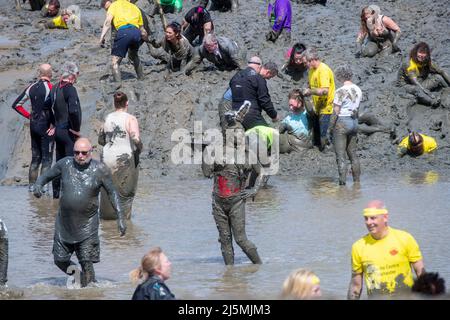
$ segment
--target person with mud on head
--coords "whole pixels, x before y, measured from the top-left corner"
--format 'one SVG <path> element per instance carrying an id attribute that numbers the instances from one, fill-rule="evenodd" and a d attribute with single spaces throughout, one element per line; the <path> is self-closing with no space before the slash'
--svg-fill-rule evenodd
<path id="1" fill-rule="evenodd" d="M 100 39 L 100 45 L 103 46 L 105 41 L 105 36 L 110 29 L 112 23 L 117 32 L 115 36 L 111 52 L 112 73 L 114 82 L 121 83 L 121 75 L 119 65 L 128 53 L 128 57 L 134 67 L 138 79 L 142 80 L 144 77 L 142 66 L 138 53 L 139 48 L 142 43 L 141 39 L 148 40 L 148 35 L 145 29 L 141 10 L 135 5 L 126 0 L 117 0 L 108 6 L 106 18 L 104 22 Z M 103 7 L 107 3 L 102 2 Z"/>
<path id="2" fill-rule="evenodd" d="M 221 12 L 225 12 L 231 10 L 232 12 L 236 12 L 239 5 L 239 0 L 211 0 L 211 5 L 209 9 L 210 11 L 214 11 L 217 10 Z"/>
<path id="3" fill-rule="evenodd" d="M 437 149 L 437 143 L 435 139 L 422 133 L 418 133 L 413 130 L 408 136 L 403 138 L 398 147 L 397 153 L 400 158 L 407 154 L 414 157 L 417 157 L 421 155 L 433 152 Z"/>
<path id="4" fill-rule="evenodd" d="M 75 5 L 71 5 L 65 9 L 60 10 L 60 15 L 50 20 L 46 21 L 45 26 L 46 28 L 51 29 L 81 30 L 81 12 L 79 6 Z"/>
<path id="5" fill-rule="evenodd" d="M 417 102 L 435 108 L 440 105 L 440 99 L 436 91 L 442 88 L 450 86 L 450 76 L 431 59 L 431 51 L 429 45 L 424 42 L 420 42 L 411 49 L 408 62 L 403 64 L 402 65 L 399 71 L 397 85 L 403 88 L 408 93 L 413 95 Z"/>
<path id="6" fill-rule="evenodd" d="M 181 28 L 184 36 L 194 47 L 197 44 L 194 42 L 198 37 L 198 44 L 201 44 L 205 35 L 214 31 L 214 25 L 211 17 L 206 7 L 209 1 L 200 1 L 199 6 L 194 7 L 187 12 L 184 17 Z"/>
<path id="7" fill-rule="evenodd" d="M 285 43 L 289 44 L 291 40 L 291 28 L 292 10 L 290 0 L 275 0 L 273 4 L 269 2 L 268 9 L 268 14 L 270 25 L 270 31 L 266 35 L 266 41 L 276 42 L 280 35 L 283 35 Z"/>
<path id="8" fill-rule="evenodd" d="M 245 52 L 238 46 L 236 42 L 228 38 L 221 36 L 217 37 L 215 34 L 209 33 L 204 38 L 203 43 L 200 47 L 196 47 L 196 51 L 192 59 L 185 68 L 185 71 L 188 75 L 205 59 L 214 64 L 216 68 L 222 71 L 226 70 L 228 71 L 236 69 L 241 70 L 245 68 Z"/>
<path id="9" fill-rule="evenodd" d="M 43 7 L 41 10 L 41 16 L 44 17 L 54 17 L 59 15 L 60 7 L 61 7 L 60 4 L 59 0 L 49 0 Z"/>
<path id="10" fill-rule="evenodd" d="M 294 46 L 290 48 L 287 52 L 285 56 L 286 60 L 287 60 L 281 69 L 284 73 L 291 76 L 292 80 L 297 81 L 301 80 L 305 74 L 307 69 L 306 61 L 302 53 L 306 50 L 306 46 L 302 43 L 299 42 L 294 44 Z"/>

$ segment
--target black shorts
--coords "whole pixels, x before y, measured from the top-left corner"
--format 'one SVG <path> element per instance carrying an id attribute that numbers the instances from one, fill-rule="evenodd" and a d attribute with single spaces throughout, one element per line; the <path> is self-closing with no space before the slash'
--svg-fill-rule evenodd
<path id="1" fill-rule="evenodd" d="M 125 58 L 128 50 L 129 49 L 138 50 L 140 45 L 141 38 L 141 34 L 140 30 L 134 27 L 129 27 L 131 28 L 119 29 L 117 32 L 111 51 L 111 55 L 120 57 Z"/>
<path id="2" fill-rule="evenodd" d="M 69 261 L 74 251 L 76 254 L 79 262 L 85 262 L 89 261 L 95 263 L 100 262 L 100 243 L 99 238 L 97 234 L 93 235 L 86 239 L 81 242 L 72 244 L 62 241 L 55 233 L 53 248 L 52 252 L 54 256 L 54 261 Z"/>

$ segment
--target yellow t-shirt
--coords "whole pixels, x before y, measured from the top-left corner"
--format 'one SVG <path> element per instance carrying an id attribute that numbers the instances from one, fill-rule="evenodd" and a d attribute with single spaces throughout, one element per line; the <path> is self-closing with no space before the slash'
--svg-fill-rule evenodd
<path id="1" fill-rule="evenodd" d="M 429 153 L 437 149 L 437 143 L 435 139 L 424 134 L 419 134 L 422 136 L 423 140 L 424 153 Z M 402 139 L 401 143 L 399 144 L 399 148 L 405 148 L 409 150 L 409 138 L 407 135 L 406 137 Z"/>
<path id="2" fill-rule="evenodd" d="M 352 247 L 352 271 L 355 273 L 363 273 L 368 295 L 375 293 L 391 293 L 400 288 L 410 288 L 413 284 L 413 277 L 410 264 L 423 259 L 418 245 L 414 238 L 407 232 L 389 227 L 389 232 L 387 236 L 380 240 L 376 240 L 369 234 L 354 243 Z"/>
<path id="3" fill-rule="evenodd" d="M 313 100 L 315 111 L 319 114 L 332 114 L 333 110 L 333 103 L 335 90 L 334 75 L 332 71 L 325 63 L 321 62 L 317 69 L 310 68 L 308 75 L 309 83 L 311 89 L 316 88 L 328 88 L 329 90 L 327 96 L 317 96 L 313 95 Z"/>
<path id="4" fill-rule="evenodd" d="M 133 25 L 137 28 L 143 25 L 143 20 L 141 12 L 139 8 L 135 5 L 131 3 L 127 0 L 118 0 L 113 2 L 108 9 L 107 13 L 113 16 L 113 24 L 116 29 L 129 24 Z"/>
<path id="5" fill-rule="evenodd" d="M 62 18 L 62 16 L 57 16 L 56 18 L 52 19 L 53 24 L 55 28 L 59 28 L 68 29 L 68 27 L 66 23 Z"/>
<path id="6" fill-rule="evenodd" d="M 407 68 L 407 72 L 408 74 L 412 74 L 416 77 L 419 77 L 421 73 L 422 65 L 418 63 L 414 62 L 413 58 L 412 60 L 411 58 L 409 61 L 409 64 Z"/>

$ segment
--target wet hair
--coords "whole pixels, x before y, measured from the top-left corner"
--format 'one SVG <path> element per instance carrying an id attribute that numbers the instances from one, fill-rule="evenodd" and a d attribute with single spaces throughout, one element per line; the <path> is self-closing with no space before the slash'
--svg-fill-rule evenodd
<path id="1" fill-rule="evenodd" d="M 303 54 L 306 60 L 309 61 L 315 60 L 319 60 L 319 56 L 316 48 L 312 47 L 310 47 L 306 49 Z"/>
<path id="2" fill-rule="evenodd" d="M 108 2 L 112 2 L 114 0 L 102 0 L 100 6 L 102 7 L 100 8 L 105 8 L 106 3 Z"/>
<path id="3" fill-rule="evenodd" d="M 263 63 L 263 68 L 269 71 L 270 71 L 271 74 L 276 75 L 278 74 L 278 67 L 276 63 L 270 61 L 264 64 Z"/>
<path id="4" fill-rule="evenodd" d="M 209 34 L 206 34 L 203 40 L 203 44 L 206 45 L 210 45 L 219 43 L 218 42 L 217 38 L 214 34 L 210 33 L 207 33 Z"/>
<path id="5" fill-rule="evenodd" d="M 303 53 L 306 49 L 306 46 L 302 43 L 295 43 L 293 47 L 292 48 L 291 53 L 289 59 L 289 63 L 290 65 L 294 65 L 295 63 L 295 54 Z"/>
<path id="6" fill-rule="evenodd" d="M 428 295 L 437 295 L 446 293 L 445 284 L 445 280 L 442 278 L 440 278 L 438 273 L 424 272 L 416 279 L 412 287 L 412 292 L 422 293 Z"/>
<path id="7" fill-rule="evenodd" d="M 79 70 L 76 64 L 73 62 L 68 61 L 63 65 L 62 70 L 63 74 L 62 75 L 63 78 L 69 77 L 71 75 L 78 75 L 79 71 Z"/>
<path id="8" fill-rule="evenodd" d="M 428 73 L 430 69 L 431 65 L 431 52 L 430 48 L 428 44 L 424 42 L 420 42 L 413 47 L 410 52 L 410 57 L 415 63 L 419 63 L 417 57 L 418 52 L 425 52 L 427 53 L 427 57 L 424 63 L 421 63 L 425 69 L 426 72 Z"/>
<path id="9" fill-rule="evenodd" d="M 126 104 L 128 100 L 127 95 L 121 91 L 116 91 L 114 94 L 114 105 L 116 109 L 121 109 L 126 107 Z"/>
<path id="10" fill-rule="evenodd" d="M 408 139 L 409 145 L 408 150 L 412 155 L 416 155 L 417 156 L 422 154 L 423 152 L 423 137 L 418 133 L 414 131 L 410 133 Z"/>
<path id="11" fill-rule="evenodd" d="M 142 257 L 140 266 L 129 273 L 129 277 L 133 284 L 136 284 L 144 282 L 151 276 L 153 276 L 157 268 L 161 267 L 161 255 L 163 252 L 160 247 L 153 247 L 148 253 Z"/>
<path id="12" fill-rule="evenodd" d="M 282 295 L 283 299 L 307 299 L 311 298 L 310 294 L 313 287 L 319 283 L 315 283 L 318 279 L 316 275 L 311 271 L 304 269 L 297 269 L 292 272 L 286 279 L 283 284 Z"/>
<path id="13" fill-rule="evenodd" d="M 174 21 L 172 22 L 166 26 L 166 30 L 167 28 L 171 28 L 173 30 L 179 40 L 181 37 L 181 26 L 178 22 Z"/>
<path id="14" fill-rule="evenodd" d="M 288 97 L 289 100 L 294 99 L 301 103 L 303 107 L 304 106 L 305 106 L 304 96 L 301 91 L 300 89 L 294 89 L 290 91 Z"/>
<path id="15" fill-rule="evenodd" d="M 50 0 L 48 4 L 48 6 L 54 6 L 56 10 L 57 9 L 60 9 L 60 4 L 59 0 Z"/>
<path id="16" fill-rule="evenodd" d="M 337 67 L 334 73 L 337 80 L 338 79 L 340 81 L 348 81 L 352 79 L 353 73 L 349 65 L 345 64 L 346 65 L 341 65 Z"/>

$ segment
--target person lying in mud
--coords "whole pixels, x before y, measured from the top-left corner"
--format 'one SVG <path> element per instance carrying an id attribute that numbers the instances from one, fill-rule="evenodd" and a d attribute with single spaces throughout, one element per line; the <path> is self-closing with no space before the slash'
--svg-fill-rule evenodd
<path id="1" fill-rule="evenodd" d="M 403 138 L 398 147 L 397 152 L 398 156 L 402 157 L 408 154 L 409 155 L 415 157 L 425 154 L 433 152 L 438 148 L 437 143 L 435 139 L 431 137 L 424 134 L 413 131 L 408 136 Z"/>
<path id="2" fill-rule="evenodd" d="M 7 281 L 8 259 L 8 232 L 6 226 L 2 220 L 0 218 L 0 290 L 7 285 Z"/>
<path id="3" fill-rule="evenodd" d="M 361 133 L 366 135 L 370 135 L 377 132 L 388 133 L 391 139 L 396 139 L 396 130 L 394 125 L 390 127 L 382 123 L 375 115 L 368 112 L 364 112 L 360 114 L 358 113 L 358 125 L 357 129 L 358 133 Z"/>
<path id="4" fill-rule="evenodd" d="M 386 55 L 399 51 L 398 43 L 401 33 L 399 26 L 390 18 L 381 14 L 379 6 L 372 5 L 363 8 L 361 14 L 361 26 L 356 41 L 356 54 L 365 57 L 373 57 L 377 54 Z M 367 38 L 367 42 L 363 47 L 363 41 Z"/>
<path id="5" fill-rule="evenodd" d="M 306 62 L 302 54 L 306 50 L 306 46 L 302 43 L 294 43 L 294 46 L 288 50 L 285 57 L 287 61 L 285 63 L 281 69 L 281 71 L 290 76 L 294 81 L 298 81 L 304 77 L 306 73 L 307 69 Z"/>
<path id="6" fill-rule="evenodd" d="M 436 92 L 437 91 L 442 88 L 450 86 L 450 78 L 448 74 L 434 62 L 431 60 L 431 50 L 427 43 L 423 42 L 420 42 L 411 49 L 408 62 L 403 64 L 399 71 L 397 85 L 404 88 L 406 92 L 413 95 L 418 103 L 434 107 L 438 107 L 440 104 L 440 99 Z"/>
<path id="7" fill-rule="evenodd" d="M 172 72 L 182 72 L 182 66 L 188 64 L 194 54 L 194 49 L 187 39 L 181 34 L 181 28 L 180 24 L 176 22 L 171 22 L 165 29 L 165 36 L 159 41 L 152 39 L 151 44 L 154 48 L 149 51 L 153 58 L 161 60 L 167 63 L 168 70 Z M 162 48 L 159 50 L 155 50 L 155 48 Z"/>
<path id="8" fill-rule="evenodd" d="M 55 17 L 59 15 L 60 13 L 60 4 L 59 0 L 50 0 L 42 7 L 41 12 L 41 16 L 44 17 Z"/>
<path id="9" fill-rule="evenodd" d="M 114 81 L 120 83 L 121 81 L 120 64 L 127 54 L 129 59 L 132 63 L 138 79 L 142 80 L 144 77 L 142 66 L 138 53 L 142 38 L 147 41 L 148 35 L 143 25 L 143 19 L 141 11 L 137 6 L 126 0 L 117 0 L 109 5 L 100 38 L 100 45 L 104 45 L 106 33 L 110 30 L 112 22 L 117 31 L 111 51 L 112 73 Z M 106 1 L 102 1 L 102 6 L 106 5 Z"/>
<path id="10" fill-rule="evenodd" d="M 240 70 L 245 68 L 245 54 L 239 47 L 236 42 L 228 38 L 221 36 L 217 37 L 213 34 L 208 34 L 204 37 L 203 44 L 199 47 L 197 47 L 196 52 L 190 62 L 186 65 L 185 72 L 188 75 L 192 73 L 197 67 L 205 59 L 214 64 L 217 69 L 221 71 L 225 70 L 229 71 L 237 69 Z"/>
<path id="11" fill-rule="evenodd" d="M 192 8 L 188 11 L 184 17 L 181 28 L 183 33 L 183 36 L 189 41 L 192 46 L 196 45 L 195 41 L 198 37 L 198 44 L 201 44 L 205 35 L 214 31 L 214 25 L 211 17 L 209 13 L 206 8 L 208 1 L 200 1 L 200 5 Z"/>
<path id="12" fill-rule="evenodd" d="M 232 242 L 233 236 L 236 242 L 251 261 L 255 264 L 262 264 L 256 247 L 247 237 L 245 229 L 245 209 L 246 199 L 255 196 L 261 184 L 262 179 L 261 172 L 261 167 L 258 161 L 258 157 L 255 157 L 257 164 L 249 164 L 249 139 L 245 139 L 244 131 L 242 126 L 238 121 L 242 120 L 243 116 L 242 112 L 230 111 L 227 115 L 227 125 L 228 133 L 233 132 L 233 135 L 228 134 L 228 138 L 232 137 L 235 150 L 234 157 L 239 150 L 237 141 L 245 140 L 246 158 L 243 164 L 233 161 L 227 163 L 227 157 L 212 157 L 213 151 L 216 145 L 212 144 L 204 148 L 204 153 L 202 165 L 202 170 L 205 177 L 214 178 L 212 197 L 212 212 L 219 234 L 219 241 L 221 245 L 221 250 L 224 261 L 226 265 L 234 265 L 234 251 Z M 258 175 L 254 187 L 248 189 L 244 189 L 248 176 L 253 169 Z M 226 139 L 223 139 L 223 150 L 226 150 L 227 143 Z M 236 115 L 240 115 L 238 120 Z"/>
<path id="13" fill-rule="evenodd" d="M 289 43 L 291 40 L 291 25 L 292 13 L 291 4 L 289 0 L 275 0 L 274 4 L 269 3 L 268 8 L 268 13 L 270 24 L 271 29 L 266 35 L 266 41 L 270 41 L 274 42 L 283 34 L 285 42 Z"/>
<path id="14" fill-rule="evenodd" d="M 74 268 L 75 263 L 70 260 L 74 251 L 82 268 L 81 277 L 81 286 L 84 287 L 95 280 L 95 274 L 93 264 L 100 261 L 100 246 L 98 233 L 99 229 L 98 204 L 98 196 L 102 187 L 105 189 L 116 212 L 119 231 L 121 236 L 125 236 L 126 224 L 118 193 L 113 184 L 110 170 L 102 162 L 92 159 L 92 146 L 88 138 L 79 138 L 75 144 L 73 156 L 64 158 L 56 163 L 53 167 L 38 178 L 35 186 L 34 195 L 39 199 L 42 195 L 42 187 L 55 178 L 61 178 L 63 191 L 61 195 L 60 206 L 56 218 L 53 248 L 54 262 L 59 269 L 70 275 Z"/>
<path id="15" fill-rule="evenodd" d="M 217 11 L 215 10 L 222 12 L 230 11 L 230 10 L 234 12 L 237 10 L 239 4 L 239 0 L 211 0 L 211 5 L 209 9 L 211 11 Z"/>
<path id="16" fill-rule="evenodd" d="M 294 89 L 289 94 L 288 98 L 289 108 L 291 113 L 282 120 L 279 128 L 280 138 L 280 153 L 286 153 L 292 151 L 299 151 L 303 149 L 307 149 L 312 147 L 312 124 L 311 119 L 313 112 L 313 107 L 305 100 L 303 95 L 299 89 Z M 282 139 L 280 135 L 285 135 L 287 139 Z M 286 145 L 282 145 L 285 140 L 288 144 Z"/>

